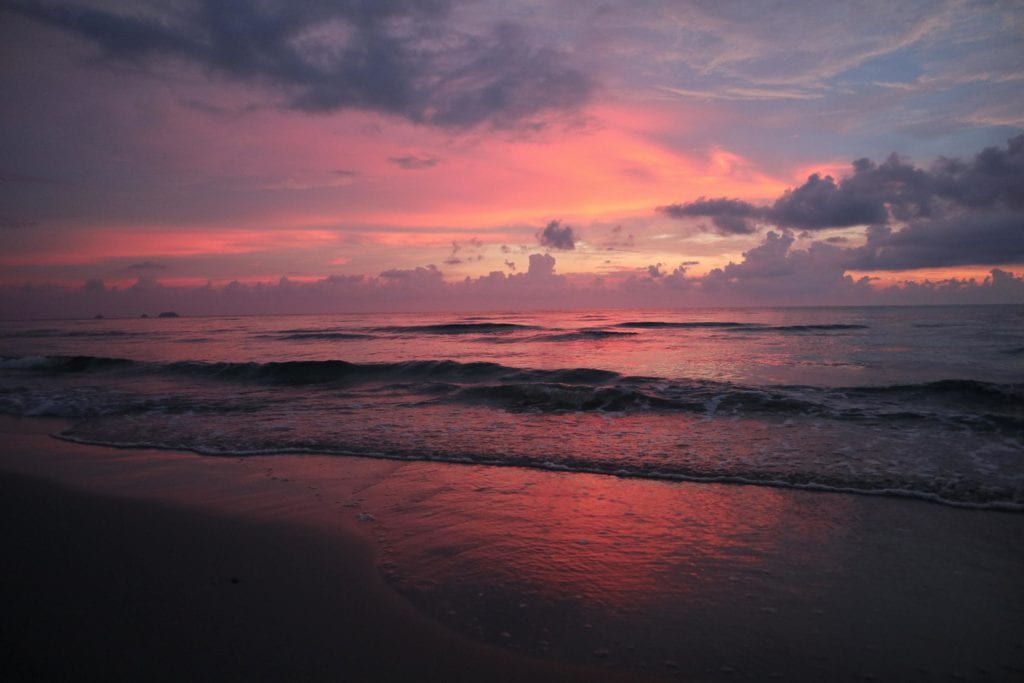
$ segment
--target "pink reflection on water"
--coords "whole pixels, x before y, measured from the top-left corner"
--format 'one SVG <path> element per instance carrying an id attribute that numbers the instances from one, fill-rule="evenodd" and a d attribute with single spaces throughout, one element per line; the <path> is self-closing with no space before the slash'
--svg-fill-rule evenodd
<path id="1" fill-rule="evenodd" d="M 429 591 L 450 582 L 508 586 L 543 599 L 568 601 L 624 611 L 650 602 L 708 600 L 736 590 L 736 584 L 755 584 L 761 575 L 793 562 L 827 565 L 833 560 L 819 552 L 836 526 L 835 520 L 814 511 L 805 500 L 771 488 L 732 485 L 724 496 L 721 486 L 660 482 L 581 474 L 555 475 L 516 468 L 446 468 L 429 472 L 429 485 L 423 479 L 428 464 L 410 464 L 377 487 L 373 504 L 381 521 L 385 565 L 410 584 Z"/>

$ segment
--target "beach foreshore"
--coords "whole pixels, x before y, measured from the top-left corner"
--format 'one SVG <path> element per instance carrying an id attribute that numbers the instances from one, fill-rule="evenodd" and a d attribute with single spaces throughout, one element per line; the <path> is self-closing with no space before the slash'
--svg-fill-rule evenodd
<path id="1" fill-rule="evenodd" d="M 780 678 L 786 680 L 1011 680 L 1024 676 L 1024 514 L 963 510 L 917 501 L 728 485 L 677 484 L 504 468 L 319 456 L 211 457 L 179 452 L 90 446 L 53 439 L 64 423 L 55 420 L 0 418 L 0 510 L 5 558 L 0 565 L 2 655 L 6 680 L 719 680 Z"/>
<path id="2" fill-rule="evenodd" d="M 289 480 L 254 477 L 233 461 L 201 458 L 190 454 L 103 449 L 58 441 L 47 436 L 59 422 L 3 419 L 0 464 L 0 505 L 5 559 L 0 564 L 2 600 L 0 635 L 5 680 L 333 680 L 366 681 L 457 680 L 472 681 L 565 680 L 618 680 L 608 672 L 532 659 L 463 637 L 422 615 L 386 585 L 375 567 L 373 544 L 350 507 L 339 515 L 308 489 L 289 496 Z"/>

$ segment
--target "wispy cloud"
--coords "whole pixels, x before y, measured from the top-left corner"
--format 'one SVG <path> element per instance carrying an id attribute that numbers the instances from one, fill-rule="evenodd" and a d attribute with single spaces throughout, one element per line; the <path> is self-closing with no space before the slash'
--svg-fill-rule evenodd
<path id="1" fill-rule="evenodd" d="M 732 87 L 705 90 L 694 88 L 689 89 L 669 86 L 661 86 L 658 90 L 682 97 L 712 100 L 809 100 L 821 99 L 823 94 L 802 90 L 778 88 Z"/>
<path id="2" fill-rule="evenodd" d="M 405 170 L 420 170 L 432 168 L 438 164 L 440 160 L 435 157 L 410 155 L 401 155 L 403 156 L 390 157 L 387 161 Z"/>

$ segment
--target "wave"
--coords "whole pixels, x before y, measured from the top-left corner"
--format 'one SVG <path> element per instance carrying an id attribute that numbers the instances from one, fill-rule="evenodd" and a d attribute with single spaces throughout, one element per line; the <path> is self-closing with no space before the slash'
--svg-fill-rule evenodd
<path id="1" fill-rule="evenodd" d="M 636 336 L 638 332 L 632 332 L 597 329 L 583 329 L 570 332 L 537 336 L 526 341 L 557 342 L 564 342 L 587 341 L 620 338 L 625 337 Z"/>
<path id="2" fill-rule="evenodd" d="M 974 404 L 985 404 L 1008 407 L 1016 404 L 1019 408 L 1024 402 L 1024 383 L 994 383 L 971 380 L 949 379 L 917 384 L 900 384 L 870 387 L 861 387 L 841 391 L 868 396 L 880 395 L 902 401 L 911 401 L 925 397 L 946 399 L 953 403 L 960 403 L 964 401 Z"/>
<path id="3" fill-rule="evenodd" d="M 884 471 L 834 469 L 821 471 L 787 470 L 761 470 L 738 463 L 706 462 L 696 466 L 684 463 L 646 463 L 642 457 L 608 462 L 567 454 L 539 458 L 511 451 L 498 455 L 452 449 L 413 450 L 381 444 L 369 449 L 313 440 L 303 443 L 266 443 L 244 447 L 195 439 L 185 435 L 163 438 L 150 431 L 147 436 L 104 434 L 101 420 L 91 424 L 83 423 L 54 434 L 57 438 L 76 443 L 125 448 L 139 448 L 190 451 L 209 456 L 230 457 L 294 454 L 337 455 L 408 461 L 426 461 L 546 470 L 569 474 L 578 473 L 653 480 L 754 485 L 813 491 L 909 498 L 965 508 L 1024 512 L 1024 491 L 1009 482 L 983 484 L 970 477 L 954 473 L 939 477 L 908 474 L 897 478 Z"/>
<path id="4" fill-rule="evenodd" d="M 345 340 L 361 340 L 374 338 L 374 335 L 344 332 L 294 332 L 289 334 L 277 335 L 266 335 L 280 340 L 289 341 L 313 341 L 320 340 L 324 341 Z"/>
<path id="5" fill-rule="evenodd" d="M 1024 384 L 951 379 L 928 383 L 836 388 L 779 385 L 749 386 L 717 381 L 625 376 L 612 371 L 593 368 L 529 369 L 511 367 L 491 362 L 461 362 L 450 360 L 431 360 L 357 364 L 345 361 L 215 362 L 185 361 L 158 363 L 90 356 L 43 356 L 0 359 L 0 368 L 7 377 L 38 378 L 91 375 L 130 385 L 133 379 L 158 377 L 175 382 L 202 382 L 204 386 L 246 384 L 285 389 L 372 389 L 383 395 L 418 397 L 428 401 L 470 404 L 514 411 L 556 412 L 577 411 L 631 412 L 644 411 L 685 411 L 714 417 L 733 416 L 813 417 L 856 422 L 889 422 L 928 421 L 1017 435 L 1024 431 Z M 46 386 L 46 392 L 58 391 L 62 385 Z"/>
<path id="6" fill-rule="evenodd" d="M 0 336 L 7 338 L 121 338 L 153 336 L 153 332 L 137 332 L 122 330 L 67 330 L 45 329 L 17 331 L 4 333 Z"/>
<path id="7" fill-rule="evenodd" d="M 30 416 L 58 416 L 77 420 L 63 437 L 92 443 L 191 450 L 212 455 L 247 455 L 271 453 L 317 453 L 533 467 L 657 479 L 727 482 L 916 497 L 959 505 L 1024 509 L 1024 497 L 1016 464 L 1024 431 L 1024 384 L 951 379 L 935 382 L 837 388 L 784 385 L 755 386 L 705 380 L 629 376 L 597 368 L 529 369 L 495 363 L 436 360 L 357 364 L 340 360 L 228 363 L 185 361 L 159 363 L 90 356 L 0 357 L 0 413 Z"/>
<path id="8" fill-rule="evenodd" d="M 790 333 L 823 332 L 843 331 L 869 329 L 869 326 L 857 323 L 834 323 L 783 325 L 768 325 L 757 323 L 747 323 L 731 321 L 635 321 L 620 323 L 614 326 L 620 328 L 653 329 L 719 329 L 727 331 L 748 332 L 767 332 Z"/>
<path id="9" fill-rule="evenodd" d="M 435 360 L 358 364 L 340 360 L 257 362 L 225 362 L 179 361 L 159 363 L 93 356 L 37 356 L 33 357 L 0 358 L 0 369 L 16 372 L 44 375 L 117 373 L 121 375 L 156 375 L 301 386 L 349 381 L 374 381 L 419 380 L 476 381 L 516 373 L 525 378 L 538 371 L 523 371 L 488 362 L 461 363 L 449 360 Z M 618 377 L 616 373 L 594 370 L 573 369 L 550 371 L 545 373 L 557 381 L 585 380 L 589 377 Z"/>
<path id="10" fill-rule="evenodd" d="M 814 324 L 780 325 L 768 325 L 757 323 L 747 323 L 731 321 L 686 321 L 682 322 L 664 321 L 637 321 L 619 323 L 614 327 L 625 328 L 650 329 L 720 329 L 732 331 L 769 332 L 795 333 L 840 331 L 869 329 L 869 326 L 857 323 L 836 323 Z"/>
<path id="11" fill-rule="evenodd" d="M 615 324 L 616 328 L 658 329 L 662 328 L 673 329 L 710 328 L 743 328 L 751 326 L 747 323 L 721 321 L 691 321 L 683 322 L 661 321 L 632 321 Z"/>
<path id="12" fill-rule="evenodd" d="M 410 334 L 422 333 L 427 334 L 485 334 L 506 333 L 527 330 L 542 329 L 536 326 L 513 323 L 476 322 L 467 322 L 465 323 L 452 323 L 406 326 L 387 326 L 372 328 L 375 332 Z"/>
<path id="13" fill-rule="evenodd" d="M 28 356 L 26 357 L 6 357 L 0 358 L 0 369 L 28 371 L 51 374 L 97 372 L 118 368 L 125 368 L 140 367 L 145 364 L 126 359 L 89 356 Z"/>
<path id="14" fill-rule="evenodd" d="M 767 331 L 791 332 L 841 331 L 844 330 L 854 330 L 869 329 L 869 326 L 861 324 L 804 324 L 800 325 L 772 326 L 752 326 L 752 329 Z"/>

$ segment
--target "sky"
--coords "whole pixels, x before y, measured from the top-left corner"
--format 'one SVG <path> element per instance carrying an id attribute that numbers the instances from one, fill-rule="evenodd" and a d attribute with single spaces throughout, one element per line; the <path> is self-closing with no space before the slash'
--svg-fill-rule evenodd
<path id="1" fill-rule="evenodd" d="M 1024 4 L 1017 2 L 786 2 L 442 0 L 202 0 L 122 3 L 104 0 L 5 0 L 0 12 L 0 318 L 138 314 L 166 306 L 195 314 L 592 307 L 1024 302 Z"/>

